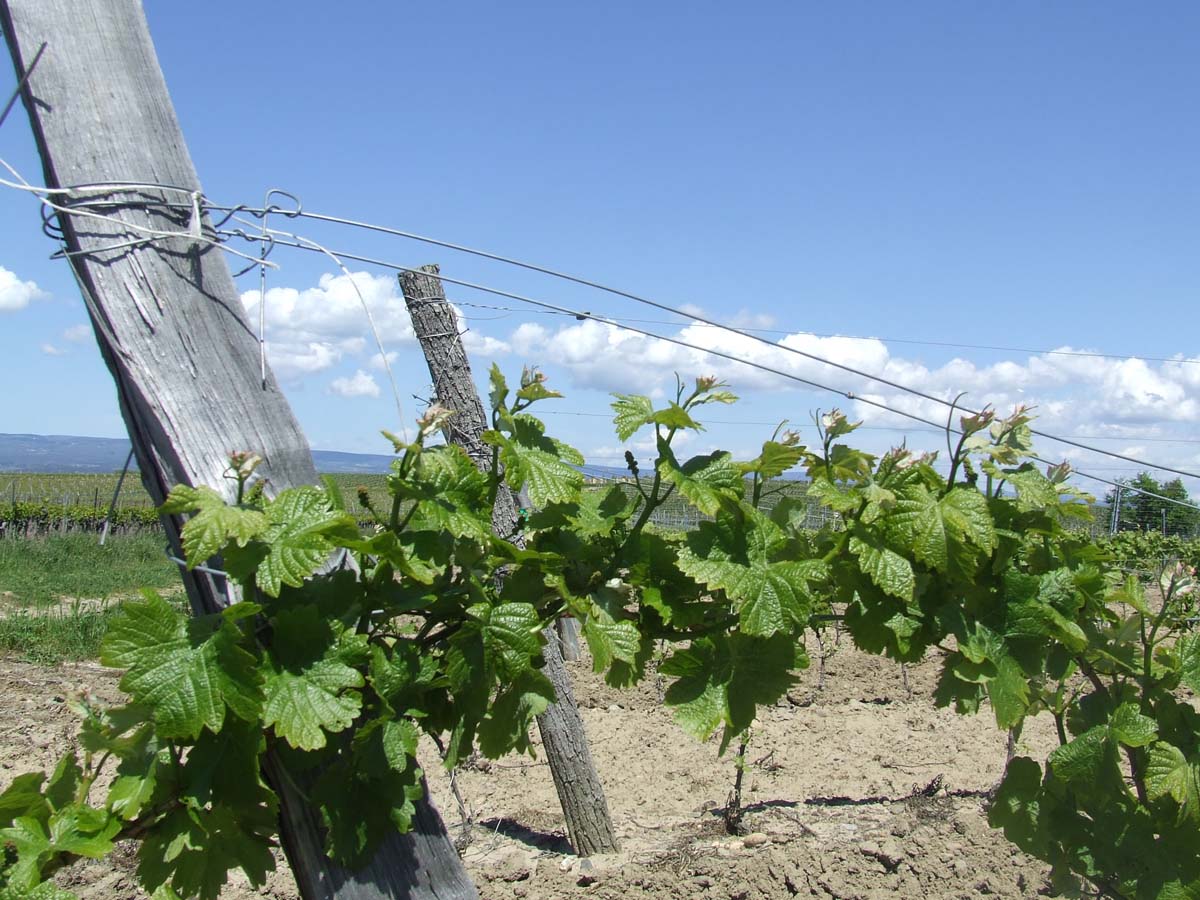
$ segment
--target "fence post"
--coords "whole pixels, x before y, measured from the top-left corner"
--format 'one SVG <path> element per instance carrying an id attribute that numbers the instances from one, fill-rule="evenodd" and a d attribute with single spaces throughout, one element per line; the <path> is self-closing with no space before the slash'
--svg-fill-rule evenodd
<path id="1" fill-rule="evenodd" d="M 580 856 L 617 851 L 618 846 L 602 784 L 594 766 L 583 725 L 563 661 L 558 634 L 552 625 L 543 632 L 546 644 L 544 672 L 554 686 L 558 700 L 537 718 L 551 772 L 567 823 L 571 843 Z M 418 272 L 401 272 L 399 280 L 416 336 L 424 353 L 433 382 L 437 402 L 455 412 L 446 425 L 446 440 L 462 447 L 483 472 L 491 471 L 491 448 L 481 440 L 488 422 L 474 383 L 469 362 L 459 334 L 457 317 L 445 297 L 436 265 L 426 265 Z M 508 534 L 517 526 L 518 502 L 504 485 L 497 493 L 492 525 L 499 534 Z"/>
<path id="2" fill-rule="evenodd" d="M 19 80 L 30 74 L 21 91 L 43 165 L 44 183 L 53 190 L 73 184 L 137 183 L 138 189 L 112 188 L 88 196 L 108 200 L 104 219 L 91 219 L 80 229 L 71 215 L 59 214 L 59 225 L 107 367 L 116 381 L 119 403 L 148 493 L 159 504 L 174 483 L 206 484 L 230 496 L 230 484 L 223 476 L 231 450 L 254 450 L 265 459 L 261 470 L 274 491 L 317 481 L 309 446 L 273 376 L 261 380 L 257 345 L 222 252 L 202 239 L 213 230 L 199 205 L 202 192 L 160 70 L 141 4 L 130 0 L 0 0 L 0 21 Z M 372 861 L 359 873 L 343 869 L 324 856 L 320 817 L 285 773 L 278 757 L 269 753 L 264 767 L 280 798 L 281 837 L 303 900 L 381 900 L 399 895 L 424 900 L 475 900 L 478 896 L 428 796 L 419 799 L 411 833 L 390 835 Z M 214 611 L 228 602 L 223 578 L 208 573 L 183 572 L 190 602 L 197 612 Z M 176 554 L 180 556 L 179 517 L 164 517 L 163 523 Z M 35 70 L 27 74 L 26 64 L 44 42 L 47 46 Z M 181 235 L 142 243 L 147 229 Z M 72 203 L 72 194 L 56 194 L 58 202 Z"/>

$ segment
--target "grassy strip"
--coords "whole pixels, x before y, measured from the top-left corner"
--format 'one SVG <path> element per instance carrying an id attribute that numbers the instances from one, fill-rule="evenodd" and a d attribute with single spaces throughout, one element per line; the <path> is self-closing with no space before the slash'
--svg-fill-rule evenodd
<path id="1" fill-rule="evenodd" d="M 21 610 L 0 618 L 0 656 L 13 655 L 30 662 L 46 665 L 54 665 L 66 661 L 92 660 L 99 656 L 100 644 L 107 629 L 109 619 L 116 613 L 118 605 L 109 607 L 86 609 L 78 607 L 70 609 Z"/>
<path id="2" fill-rule="evenodd" d="M 103 547 L 95 534 L 70 533 L 25 540 L 0 540 L 0 594 L 12 594 L 3 598 L 3 607 L 37 607 L 67 599 L 103 599 L 133 595 L 140 587 L 167 588 L 179 584 L 178 568 L 164 554 L 164 537 L 153 533 L 111 536 Z"/>

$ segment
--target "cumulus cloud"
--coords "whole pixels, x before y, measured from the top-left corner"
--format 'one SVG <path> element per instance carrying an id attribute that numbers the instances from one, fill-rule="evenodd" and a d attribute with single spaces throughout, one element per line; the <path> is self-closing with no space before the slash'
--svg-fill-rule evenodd
<path id="1" fill-rule="evenodd" d="M 510 346 L 507 342 L 473 331 L 467 331 L 462 336 L 463 345 L 468 354 L 481 357 L 481 362 L 486 361 L 482 358 L 506 354 L 510 351 Z"/>
<path id="2" fill-rule="evenodd" d="M 377 398 L 380 394 L 380 389 L 373 376 L 359 368 L 353 376 L 335 378 L 330 385 L 330 391 L 337 395 L 348 398 L 369 396 Z"/>
<path id="3" fill-rule="evenodd" d="M 386 347 L 413 341 L 411 322 L 394 278 L 357 271 L 350 276 L 322 274 L 316 287 L 300 290 L 288 287 L 269 288 L 266 294 L 266 330 L 269 364 L 280 378 L 293 379 L 331 368 L 348 356 L 359 356 L 374 344 L 363 307 L 364 301 Z M 242 293 L 242 300 L 251 322 L 256 323 L 259 317 L 260 291 L 255 290 Z"/>
<path id="4" fill-rule="evenodd" d="M 66 355 L 67 351 L 52 344 L 47 342 L 40 345 L 40 349 L 43 354 L 51 356 L 61 356 Z"/>
<path id="5" fill-rule="evenodd" d="M 62 338 L 66 341 L 72 343 L 82 343 L 88 341 L 92 338 L 93 332 L 91 326 L 84 324 L 78 324 L 69 327 L 62 332 Z"/>
<path id="6" fill-rule="evenodd" d="M 294 380 L 332 367 L 348 359 L 362 360 L 370 369 L 382 370 L 383 364 L 364 309 L 365 302 L 391 364 L 397 357 L 396 346 L 411 346 L 416 342 L 411 321 L 395 277 L 355 271 L 349 275 L 322 274 L 316 286 L 302 290 L 288 287 L 269 288 L 266 294 L 266 325 L 268 359 L 273 370 L 283 380 Z M 492 357 L 509 351 L 507 342 L 469 330 L 460 310 L 454 310 L 467 352 Z M 252 289 L 241 296 L 251 322 L 258 323 L 261 292 Z"/>
<path id="7" fill-rule="evenodd" d="M 44 299 L 49 296 L 46 292 L 39 288 L 35 281 L 21 281 L 16 274 L 0 265 L 0 312 L 14 312 L 25 308 L 34 300 Z"/>
<path id="8" fill-rule="evenodd" d="M 1066 345 L 1051 352 L 984 364 L 959 357 L 932 367 L 915 358 L 895 355 L 883 340 L 792 333 L 768 344 L 729 330 L 703 325 L 690 325 L 670 334 L 690 347 L 637 335 L 603 323 L 589 321 L 549 331 L 540 325 L 522 324 L 509 338 L 514 348 L 523 355 L 567 369 L 575 385 L 607 391 L 647 393 L 673 382 L 674 375 L 716 374 L 740 393 L 806 390 L 796 377 L 854 394 L 863 400 L 849 401 L 830 393 L 822 405 L 839 405 L 868 424 L 912 427 L 914 422 L 863 401 L 871 401 L 939 423 L 947 421 L 946 405 L 822 363 L 825 358 L 950 402 L 964 390 L 963 404 L 974 409 L 990 403 L 1003 413 L 1020 404 L 1035 406 L 1040 429 L 1128 439 L 1131 447 L 1146 436 L 1178 436 L 1185 427 L 1200 423 L 1200 356 L 1182 357 L 1159 363 L 1085 355 L 1086 351 Z M 1155 459 L 1184 458 L 1177 450 L 1160 445 Z M 742 359 L 776 371 L 766 371 L 741 364 Z M 1116 450 L 1118 443 L 1106 441 L 1102 446 Z"/>
<path id="9" fill-rule="evenodd" d="M 384 363 L 385 356 L 377 352 L 371 356 L 368 362 L 369 367 L 377 371 L 385 371 L 386 367 Z M 398 357 L 397 351 L 390 351 L 386 353 L 386 362 L 388 366 L 394 363 Z"/>

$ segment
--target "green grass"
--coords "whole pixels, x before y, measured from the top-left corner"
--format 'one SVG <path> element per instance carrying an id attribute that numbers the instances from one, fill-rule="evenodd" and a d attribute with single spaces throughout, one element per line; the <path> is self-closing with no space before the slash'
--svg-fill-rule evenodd
<path id="1" fill-rule="evenodd" d="M 53 665 L 64 661 L 96 659 L 110 619 L 119 610 L 119 599 L 135 595 L 140 588 L 168 589 L 181 585 L 177 565 L 165 558 L 163 536 L 150 533 L 111 536 L 102 548 L 95 534 L 75 533 L 26 540 L 0 539 L 0 655 L 10 655 L 40 664 Z"/>
<path id="2" fill-rule="evenodd" d="M 99 656 L 101 642 L 107 630 L 109 620 L 117 610 L 115 606 L 87 609 L 77 607 L 52 609 L 48 608 L 36 611 L 20 610 L 0 618 L 0 656 L 12 655 L 37 664 L 55 665 L 64 661 L 93 660 Z"/>
<path id="3" fill-rule="evenodd" d="M 105 545 L 100 547 L 96 534 L 69 533 L 24 540 L 0 540 L 0 593 L 10 592 L 13 596 L 4 596 L 5 606 L 37 607 L 67 599 L 103 599 L 133 595 L 140 587 L 167 588 L 179 584 L 178 567 L 165 557 L 163 536 L 152 533 L 110 536 Z"/>

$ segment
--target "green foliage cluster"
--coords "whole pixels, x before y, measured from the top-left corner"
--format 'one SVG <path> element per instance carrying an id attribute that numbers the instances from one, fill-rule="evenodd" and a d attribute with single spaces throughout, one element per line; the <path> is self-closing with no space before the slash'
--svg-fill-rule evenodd
<path id="1" fill-rule="evenodd" d="M 1106 525 L 1110 531 L 1146 531 L 1185 537 L 1200 537 L 1200 511 L 1179 477 L 1161 482 L 1149 472 L 1143 471 L 1133 478 L 1121 479 L 1118 487 L 1108 492 L 1105 499 L 1108 505 Z"/>
<path id="2" fill-rule="evenodd" d="M 1139 574 L 1145 579 L 1154 579 L 1166 563 L 1178 561 L 1193 567 L 1200 566 L 1200 538 L 1185 538 L 1178 535 L 1165 535 L 1155 531 L 1124 531 L 1101 539 L 1097 542 L 1110 556 L 1116 566 Z"/>
<path id="3" fill-rule="evenodd" d="M 139 878 L 158 897 L 216 897 L 231 867 L 259 882 L 270 864 L 277 798 L 264 776 L 266 754 L 303 779 L 327 829 L 328 852 L 351 867 L 367 859 L 387 830 L 408 827 L 422 784 L 413 754 L 420 730 L 443 736 L 448 766 L 477 749 L 490 756 L 530 749 L 529 724 L 554 698 L 542 668 L 541 629 L 560 615 L 578 618 L 596 668 L 615 686 L 636 682 L 661 641 L 667 702 L 684 730 L 702 740 L 719 732 L 722 751 L 749 730 L 759 706 L 779 699 L 805 664 L 803 633 L 834 606 L 860 648 L 905 662 L 937 646 L 945 658 L 936 701 L 970 714 L 988 704 L 999 728 L 1017 732 L 1033 714 L 1052 715 L 1062 744 L 1045 760 L 1013 759 L 991 810 L 992 821 L 1020 846 L 1050 862 L 1063 890 L 1089 883 L 1117 897 L 1200 898 L 1200 719 L 1186 699 L 1200 684 L 1200 644 L 1190 630 L 1196 585 L 1185 568 L 1171 570 L 1160 605 L 1147 602 L 1136 583 L 1108 571 L 1106 554 L 1066 528 L 1071 518 L 1090 515 L 1060 466 L 1041 473 L 1030 461 L 1030 429 L 1023 409 L 1001 420 L 989 412 L 963 418 L 948 477 L 902 448 L 877 458 L 843 443 L 856 426 L 836 410 L 818 419 L 815 446 L 778 431 L 750 461 L 720 451 L 680 460 L 673 445 L 680 431 L 699 429 L 702 407 L 736 399 L 709 378 L 659 408 L 641 396 L 618 396 L 613 406 L 619 440 L 650 429 L 658 447 L 652 472 L 631 467 L 636 493 L 583 491 L 578 452 L 549 436 L 529 406 L 557 395 L 529 371 L 515 390 L 492 368 L 492 471 L 482 474 L 458 447 L 425 445 L 451 413 L 433 407 L 413 443 L 397 440 L 387 505 L 361 496 L 375 527 L 364 536 L 334 486 L 286 490 L 270 500 L 252 482 L 256 456 L 233 458 L 234 503 L 208 488 L 175 488 L 165 511 L 189 515 L 183 541 L 191 565 L 219 556 L 246 599 L 218 614 L 188 620 L 155 595 L 128 606 L 104 641 L 102 660 L 123 669 L 128 705 L 107 711 L 83 701 L 82 762 L 68 754 L 53 775 L 22 775 L 0 797 L 1 882 L 12 897 L 38 890 L 53 868 L 75 855 L 100 855 L 120 836 L 141 837 Z M 528 492 L 536 508 L 517 535 L 492 533 L 491 508 L 503 485 Z M 712 518 L 683 533 L 647 530 L 654 510 L 675 496 Z M 807 497 L 759 510 L 772 479 L 798 465 L 811 479 Z M 805 506 L 812 497 L 839 514 L 841 527 L 807 532 Z M 103 801 L 92 804 L 90 786 L 111 763 L 117 776 Z M 355 566 L 328 567 L 340 550 L 354 556 Z"/>
<path id="4" fill-rule="evenodd" d="M 42 533 L 53 530 L 71 530 L 96 531 L 101 528 L 108 512 L 107 507 L 98 507 L 91 503 L 79 503 L 65 504 L 46 500 L 0 503 L 0 518 L 4 523 L 4 530 L 13 536 Z M 157 529 L 159 525 L 159 513 L 154 507 L 120 506 L 115 509 L 109 522 L 111 527 L 122 529 Z"/>

